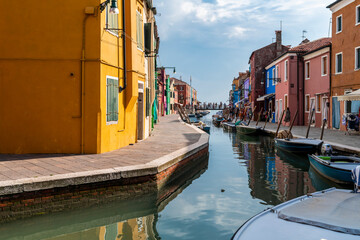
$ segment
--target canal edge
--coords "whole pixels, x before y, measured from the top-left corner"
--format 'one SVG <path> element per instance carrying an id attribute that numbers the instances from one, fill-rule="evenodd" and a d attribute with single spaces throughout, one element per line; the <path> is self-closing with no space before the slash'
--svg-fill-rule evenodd
<path id="1" fill-rule="evenodd" d="M 31 192 L 60 188 L 65 188 L 71 186 L 90 184 L 94 184 L 104 182 L 124 179 L 158 175 L 175 165 L 199 153 L 204 154 L 208 153 L 209 141 L 209 135 L 203 131 L 194 126 L 184 123 L 179 120 L 182 124 L 195 129 L 201 135 L 197 142 L 154 160 L 145 164 L 96 170 L 54 175 L 52 176 L 44 176 L 36 178 L 25 178 L 16 180 L 0 181 L 0 197 Z"/>

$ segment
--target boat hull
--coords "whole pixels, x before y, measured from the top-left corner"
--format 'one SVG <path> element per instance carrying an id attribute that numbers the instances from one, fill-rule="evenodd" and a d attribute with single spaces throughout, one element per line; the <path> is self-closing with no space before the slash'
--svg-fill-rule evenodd
<path id="1" fill-rule="evenodd" d="M 314 155 L 309 155 L 308 157 L 311 165 L 318 173 L 326 178 L 331 180 L 337 183 L 344 184 L 353 184 L 352 178 L 351 175 L 351 168 L 355 168 L 356 166 L 360 164 L 350 163 L 342 163 L 333 164 L 329 161 L 320 159 L 320 158 Z"/>
<path id="2" fill-rule="evenodd" d="M 260 128 L 258 127 L 252 127 L 241 125 L 237 125 L 236 128 L 236 132 L 243 135 L 258 135 L 260 131 Z"/>
<path id="3" fill-rule="evenodd" d="M 296 153 L 302 153 L 306 154 L 306 153 L 310 154 L 315 153 L 319 151 L 323 142 L 319 140 L 313 139 L 275 139 L 275 146 L 284 150 Z"/>

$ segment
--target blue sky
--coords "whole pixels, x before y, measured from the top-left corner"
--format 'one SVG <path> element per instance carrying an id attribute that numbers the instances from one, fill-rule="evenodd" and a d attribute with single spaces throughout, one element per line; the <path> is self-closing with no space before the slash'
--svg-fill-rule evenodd
<path id="1" fill-rule="evenodd" d="M 158 61 L 158 66 L 175 66 L 177 73 L 172 75 L 172 69 L 166 72 L 177 79 L 181 76 L 183 80 L 189 82 L 190 76 L 192 77 L 192 84 L 198 92 L 198 100 L 207 102 L 214 101 L 227 101 L 233 78 L 238 76 L 238 72 L 242 72 L 248 69 L 248 62 L 251 52 L 273 42 L 275 37 L 275 30 L 280 30 L 280 21 L 282 21 L 282 41 L 284 45 L 296 46 L 302 41 L 302 30 L 308 31 L 305 35 L 310 41 L 323 37 L 328 37 L 331 11 L 325 7 L 335 0 L 155 0 L 154 4 L 158 12 L 157 21 L 160 37 L 160 49 Z"/>

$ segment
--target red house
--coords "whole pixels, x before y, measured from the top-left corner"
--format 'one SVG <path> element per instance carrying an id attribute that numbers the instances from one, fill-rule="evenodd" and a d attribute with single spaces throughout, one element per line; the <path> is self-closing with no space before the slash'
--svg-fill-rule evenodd
<path id="1" fill-rule="evenodd" d="M 321 58 L 326 55 L 328 59 L 323 59 L 328 64 L 325 66 L 329 67 L 329 56 L 327 54 L 331 45 L 331 38 L 323 38 L 310 42 L 306 39 L 299 45 L 290 49 L 279 57 L 266 67 L 267 69 L 275 65 L 275 77 L 276 81 L 275 86 L 275 117 L 277 122 L 280 117 L 281 112 L 289 107 L 292 119 L 297 110 L 298 112 L 298 116 L 294 124 L 297 125 L 303 125 L 307 122 L 306 117 L 312 107 L 310 97 L 316 99 L 316 94 L 322 96 L 329 92 L 329 78 L 325 76 L 318 76 L 321 71 Z M 305 104 L 305 94 L 308 96 L 309 102 Z M 314 99 L 313 108 L 315 107 L 315 101 Z M 326 70 L 328 73 L 328 68 Z"/>

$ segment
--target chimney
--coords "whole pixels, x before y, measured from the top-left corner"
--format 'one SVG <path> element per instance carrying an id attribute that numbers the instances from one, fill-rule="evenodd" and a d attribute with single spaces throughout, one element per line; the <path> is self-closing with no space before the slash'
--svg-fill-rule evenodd
<path id="1" fill-rule="evenodd" d="M 276 35 L 276 48 L 277 56 L 280 56 L 282 52 L 282 31 L 278 30 L 279 31 L 275 31 Z"/>

